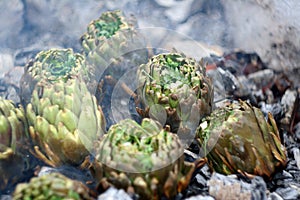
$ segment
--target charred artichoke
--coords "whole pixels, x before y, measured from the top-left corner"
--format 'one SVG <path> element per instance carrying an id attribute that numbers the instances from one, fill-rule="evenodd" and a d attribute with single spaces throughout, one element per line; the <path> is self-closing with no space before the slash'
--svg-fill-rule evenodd
<path id="1" fill-rule="evenodd" d="M 26 108 L 29 125 L 29 131 L 32 139 L 36 145 L 35 150 L 36 155 L 48 164 L 52 166 L 58 166 L 66 163 L 76 165 L 80 164 L 89 153 L 93 141 L 101 137 L 105 129 L 105 120 L 101 108 L 97 104 L 95 97 L 89 93 L 85 83 L 77 79 L 70 79 L 65 82 L 61 80 L 52 84 L 46 84 L 42 82 L 38 83 L 37 88 L 33 92 L 31 101 Z"/>
<path id="2" fill-rule="evenodd" d="M 107 12 L 104 12 L 98 19 L 91 21 L 87 28 L 87 32 L 82 35 L 81 40 L 83 51 L 87 58 L 92 76 L 92 80 L 98 82 L 103 74 L 110 75 L 117 79 L 130 67 L 134 67 L 146 61 L 147 57 L 146 51 L 143 48 L 145 44 L 144 40 L 141 36 L 135 29 L 135 22 L 132 20 L 126 19 L 121 11 L 111 11 Z"/>
<path id="3" fill-rule="evenodd" d="M 25 117 L 24 111 L 22 107 L 16 108 L 12 101 L 0 98 L 0 191 L 4 190 L 8 185 L 12 185 L 16 183 L 23 175 L 22 173 L 27 169 L 28 165 L 28 157 L 26 156 L 25 143 L 28 138 L 28 126 Z"/>
<path id="4" fill-rule="evenodd" d="M 20 95 L 22 103 L 26 106 L 30 101 L 32 92 L 35 88 L 36 84 L 41 81 L 50 82 L 55 82 L 61 79 L 61 80 L 66 81 L 67 79 L 74 78 L 81 79 L 87 81 L 89 80 L 89 76 L 87 68 L 85 66 L 85 60 L 83 56 L 79 54 L 74 53 L 72 49 L 51 49 L 46 51 L 42 51 L 32 60 L 27 64 L 25 68 L 25 72 L 21 79 L 20 84 Z"/>
<path id="5" fill-rule="evenodd" d="M 29 199 L 33 199 L 37 200 L 38 199 L 42 200 L 49 199 L 61 200 L 65 199 L 72 200 L 93 200 L 89 193 L 89 189 L 82 183 L 78 181 L 72 180 L 58 173 L 52 173 L 38 177 L 33 177 L 29 183 L 22 183 L 18 184 L 13 194 L 13 199 L 16 200 Z"/>
<path id="6" fill-rule="evenodd" d="M 97 179 L 104 185 L 111 184 L 118 188 L 126 189 L 133 187 L 135 192 L 139 195 L 141 199 L 158 199 L 164 195 L 169 198 L 174 196 L 177 192 L 181 192 L 188 184 L 194 169 L 194 164 L 184 162 L 183 151 L 183 147 L 178 136 L 163 129 L 156 121 L 145 118 L 140 125 L 130 119 L 123 120 L 112 126 L 102 140 L 97 143 L 96 150 L 96 161 L 93 165 L 93 173 Z"/>
<path id="7" fill-rule="evenodd" d="M 204 120 L 200 125 L 196 133 L 199 143 L 203 148 L 203 155 L 207 154 L 207 158 L 211 167 L 218 172 L 226 174 L 238 173 L 259 175 L 266 178 L 270 178 L 277 168 L 285 167 L 287 159 L 285 149 L 281 143 L 279 133 L 273 116 L 269 113 L 267 123 L 262 112 L 258 109 L 243 101 L 240 101 L 239 104 L 233 103 L 225 107 L 214 110 L 211 115 Z"/>
<path id="8" fill-rule="evenodd" d="M 166 124 L 170 125 L 173 132 L 177 132 L 179 127 L 184 128 L 182 129 L 195 127 L 194 131 L 199 124 L 201 118 L 211 113 L 213 100 L 213 89 L 211 81 L 206 75 L 205 66 L 201 63 L 196 62 L 194 59 L 186 57 L 185 55 L 177 53 L 168 53 L 166 54 L 160 54 L 151 58 L 149 62 L 140 66 L 138 71 L 139 87 L 138 93 L 145 107 L 144 111 L 140 109 L 137 111 L 143 116 L 147 116 L 152 106 L 159 105 L 163 106 L 167 114 Z"/>

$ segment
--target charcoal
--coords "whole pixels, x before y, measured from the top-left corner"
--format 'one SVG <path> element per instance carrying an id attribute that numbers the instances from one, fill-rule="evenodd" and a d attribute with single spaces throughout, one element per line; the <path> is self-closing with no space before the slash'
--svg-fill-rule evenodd
<path id="1" fill-rule="evenodd" d="M 278 74 L 273 86 L 272 87 L 271 89 L 276 97 L 281 97 L 285 92 L 288 88 L 292 87 L 293 83 L 293 82 L 289 80 L 289 79 L 285 74 L 281 73 L 279 74 Z"/>
<path id="2" fill-rule="evenodd" d="M 282 118 L 283 114 L 284 114 L 281 106 L 280 103 L 278 103 L 268 104 L 264 102 L 260 102 L 259 106 L 265 117 L 267 117 L 269 112 L 272 113 L 273 116 L 275 120 L 278 120 Z"/>
<path id="3" fill-rule="evenodd" d="M 207 180 L 211 178 L 212 175 L 209 169 L 208 165 L 204 165 L 201 169 L 199 173 L 201 173 L 201 175 L 205 177 Z"/>
<path id="4" fill-rule="evenodd" d="M 280 195 L 275 192 L 272 192 L 269 196 L 269 198 L 267 199 L 272 200 L 284 200 Z"/>
<path id="5" fill-rule="evenodd" d="M 288 172 L 284 170 L 283 171 L 275 174 L 272 180 L 273 182 L 276 186 L 280 186 L 284 187 L 290 183 L 290 181 L 294 180 L 293 179 L 293 176 Z"/>
<path id="6" fill-rule="evenodd" d="M 293 148 L 294 158 L 296 162 L 296 164 L 299 170 L 300 168 L 300 150 L 297 148 Z"/>
<path id="7" fill-rule="evenodd" d="M 296 161 L 294 160 L 289 160 L 287 164 L 286 170 L 289 170 L 287 171 L 292 170 L 298 170 L 298 167 L 296 165 Z"/>
<path id="8" fill-rule="evenodd" d="M 294 127 L 294 132 L 296 137 L 300 142 L 300 122 L 298 122 Z"/>
<path id="9" fill-rule="evenodd" d="M 206 164 L 201 168 L 196 170 L 195 175 L 196 176 L 193 176 L 188 187 L 184 192 L 183 195 L 185 198 L 194 196 L 199 195 L 207 196 L 208 194 L 208 193 L 207 181 L 210 179 L 211 175 L 209 168 L 207 164 Z"/>
<path id="10" fill-rule="evenodd" d="M 300 197 L 300 188 L 296 188 L 288 187 L 281 188 L 283 187 L 280 187 L 276 189 L 276 194 L 277 192 L 279 196 L 280 195 L 283 199 L 288 200 L 292 200 L 299 199 Z"/>
<path id="11" fill-rule="evenodd" d="M 265 69 L 265 70 L 258 71 L 254 73 L 248 75 L 248 77 L 247 77 L 250 82 L 254 83 L 257 88 L 263 88 L 273 83 L 275 78 L 275 74 L 273 70 L 269 69 Z"/>
<path id="12" fill-rule="evenodd" d="M 230 68 L 230 69 L 233 73 L 238 75 L 242 74 L 246 75 L 257 72 L 257 71 L 265 69 L 266 67 L 265 63 L 263 63 L 261 59 L 257 53 L 253 52 L 247 52 L 239 50 L 238 51 L 234 51 L 230 53 L 225 54 L 224 57 L 225 58 L 221 66 L 223 63 L 223 67 Z"/>
<path id="13" fill-rule="evenodd" d="M 0 200 L 12 200 L 12 196 L 10 195 L 1 195 L 0 193 Z"/>
<path id="14" fill-rule="evenodd" d="M 196 180 L 200 187 L 205 187 L 207 185 L 207 181 L 204 177 L 199 174 L 198 173 L 195 177 Z"/>

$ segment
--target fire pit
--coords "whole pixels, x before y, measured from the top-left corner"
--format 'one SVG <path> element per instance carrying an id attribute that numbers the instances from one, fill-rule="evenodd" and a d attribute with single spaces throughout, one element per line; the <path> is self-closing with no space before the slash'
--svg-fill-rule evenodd
<path id="1" fill-rule="evenodd" d="M 300 7 L 297 1 L 270 2 L 250 0 L 232 3 L 220 1 L 121 1 L 89 1 L 84 3 L 68 1 L 61 2 L 17 1 L 1 2 L 0 8 L 8 8 L 0 14 L 11 23 L 1 23 L 3 32 L 0 36 L 0 73 L 1 115 L 0 156 L 0 199 L 45 198 L 51 197 L 78 199 L 282 199 L 300 199 L 300 117 L 299 62 L 300 42 L 298 38 L 300 24 L 293 19 L 298 15 L 291 7 Z M 256 137 L 245 135 L 247 128 L 255 131 Z"/>

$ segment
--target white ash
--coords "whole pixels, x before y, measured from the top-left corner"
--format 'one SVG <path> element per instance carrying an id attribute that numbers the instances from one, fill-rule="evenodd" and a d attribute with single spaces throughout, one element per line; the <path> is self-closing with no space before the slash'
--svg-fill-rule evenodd
<path id="1" fill-rule="evenodd" d="M 122 189 L 120 190 L 113 187 L 110 187 L 110 188 L 103 193 L 104 194 L 99 195 L 97 200 L 132 200 L 132 198 L 123 190 Z"/>
<path id="2" fill-rule="evenodd" d="M 283 96 L 281 100 L 281 104 L 283 108 L 284 114 L 285 112 L 285 116 L 280 122 L 284 125 L 289 125 L 291 118 L 294 106 L 294 103 L 296 99 L 297 93 L 297 91 L 295 90 L 288 89 Z"/>
<path id="3" fill-rule="evenodd" d="M 252 179 L 250 184 L 243 181 L 238 180 L 236 176 L 235 175 L 227 176 L 221 174 L 215 173 L 214 172 L 211 178 L 208 182 L 209 190 L 209 194 L 215 198 L 216 200 L 221 199 L 236 200 L 240 199 L 249 200 L 257 199 L 258 200 L 265 200 L 267 199 L 266 192 L 266 185 L 264 181 L 261 177 L 257 176 Z"/>

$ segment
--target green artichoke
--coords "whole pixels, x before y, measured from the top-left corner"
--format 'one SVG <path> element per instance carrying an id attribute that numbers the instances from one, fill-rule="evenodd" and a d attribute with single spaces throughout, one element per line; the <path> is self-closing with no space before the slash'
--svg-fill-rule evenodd
<path id="1" fill-rule="evenodd" d="M 26 155 L 25 143 L 28 138 L 28 127 L 25 116 L 24 111 L 22 107 L 17 108 L 11 101 L 0 98 L 0 191 L 4 190 L 8 185 L 13 185 L 24 175 L 21 173 L 25 172 L 28 166 L 28 158 Z"/>
<path id="2" fill-rule="evenodd" d="M 196 136 L 202 148 L 205 157 L 206 153 L 209 164 L 215 171 L 226 174 L 238 173 L 259 175 L 266 178 L 271 178 L 271 177 L 277 169 L 285 166 L 287 161 L 286 152 L 284 147 L 281 143 L 277 126 L 273 117 L 269 112 L 268 121 L 265 120 L 262 112 L 258 109 L 243 101 L 238 102 L 240 103 L 233 103 L 221 108 L 214 110 L 211 115 L 204 120 L 203 121 L 196 132 Z"/>
<path id="3" fill-rule="evenodd" d="M 80 54 L 74 53 L 72 49 L 49 49 L 51 50 L 42 51 L 38 53 L 34 60 L 30 61 L 25 68 L 25 72 L 20 81 L 20 95 L 22 103 L 26 105 L 30 102 L 32 91 L 34 90 L 37 83 L 43 81 L 51 83 L 56 81 L 61 80 L 65 81 L 71 78 L 81 79 L 87 82 L 89 79 L 88 69 L 86 68 L 85 61 L 84 57 Z"/>
<path id="4" fill-rule="evenodd" d="M 43 82 L 39 82 L 36 88 L 33 92 L 31 101 L 26 108 L 29 125 L 29 130 L 31 137 L 35 144 L 35 155 L 43 160 L 48 164 L 52 166 L 57 166 L 65 164 L 79 165 L 89 153 L 92 147 L 92 142 L 100 138 L 103 134 L 105 130 L 105 120 L 101 108 L 97 104 L 95 97 L 91 95 L 87 88 L 85 83 L 77 79 L 70 79 L 65 82 L 61 80 L 51 84 L 46 84 Z"/>
<path id="5" fill-rule="evenodd" d="M 118 11 L 112 11 L 104 12 L 98 19 L 91 21 L 87 28 L 87 32 L 82 35 L 81 40 L 83 51 L 87 58 L 89 68 L 91 72 L 91 80 L 98 82 L 103 74 L 110 75 L 117 79 L 128 69 L 145 62 L 147 58 L 147 51 L 143 48 L 146 47 L 143 37 L 136 31 L 135 27 L 136 25 L 134 21 L 124 17 L 123 12 L 116 10 Z"/>
<path id="6" fill-rule="evenodd" d="M 89 189 L 82 183 L 68 178 L 58 173 L 47 174 L 39 177 L 33 177 L 29 183 L 22 183 L 18 184 L 13 194 L 13 199 L 16 200 L 30 199 L 39 200 L 47 200 L 45 199 L 54 200 L 91 200 L 93 199 L 89 193 Z"/>
<path id="7" fill-rule="evenodd" d="M 157 55 L 151 58 L 147 64 L 140 65 L 138 72 L 138 77 L 139 85 L 138 94 L 141 98 L 142 103 L 144 104 L 145 110 L 140 109 L 136 110 L 143 116 L 149 117 L 149 111 L 151 108 L 157 108 L 156 105 L 161 105 L 165 110 L 166 114 L 166 124 L 171 126 L 172 132 L 177 132 L 181 129 L 193 129 L 192 133 L 198 126 L 201 118 L 211 113 L 213 102 L 213 87 L 210 79 L 206 76 L 205 67 L 202 62 L 197 62 L 193 59 L 178 53 L 167 53 Z M 156 112 L 154 109 L 153 116 L 154 118 L 162 112 L 159 108 Z"/>
<path id="8" fill-rule="evenodd" d="M 110 127 L 108 133 L 96 144 L 96 160 L 93 164 L 92 172 L 96 178 L 104 185 L 111 184 L 118 188 L 122 188 L 126 190 L 132 187 L 141 199 L 157 199 L 164 195 L 169 198 L 175 196 L 177 192 L 184 190 L 188 184 L 194 169 L 194 164 L 185 162 L 183 155 L 183 147 L 178 136 L 165 130 L 155 121 L 151 119 L 145 118 L 140 125 L 131 119 L 126 119 Z"/>

